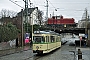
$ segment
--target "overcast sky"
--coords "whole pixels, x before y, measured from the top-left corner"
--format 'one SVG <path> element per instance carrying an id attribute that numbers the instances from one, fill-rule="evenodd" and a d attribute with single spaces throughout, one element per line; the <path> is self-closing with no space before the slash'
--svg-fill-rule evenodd
<path id="1" fill-rule="evenodd" d="M 54 10 L 54 16 L 55 15 L 62 15 L 66 18 L 74 18 L 76 23 L 77 22 L 81 19 L 82 19 L 82 16 L 84 12 L 85 8 L 87 8 L 89 16 L 90 14 L 90 0 L 48 0 L 49 6 L 48 15 L 49 17 L 51 13 L 52 15 Z M 0 10 L 5 9 L 6 9 L 18 12 L 21 10 L 21 7 L 18 6 L 8 0 L 0 0 Z M 30 1 L 34 4 L 32 4 L 33 7 L 37 7 L 44 12 L 44 16 L 46 16 L 46 9 L 45 4 L 46 6 L 46 0 L 32 0 Z M 11 0 L 13 1 L 17 1 L 19 2 L 15 2 L 18 4 L 23 7 L 24 7 L 25 4 L 24 4 L 23 0 Z M 57 10 L 56 12 L 55 10 L 56 8 Z"/>

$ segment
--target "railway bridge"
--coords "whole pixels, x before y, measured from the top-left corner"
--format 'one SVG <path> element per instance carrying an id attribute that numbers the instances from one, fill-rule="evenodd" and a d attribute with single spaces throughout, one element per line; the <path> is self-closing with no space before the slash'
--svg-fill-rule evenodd
<path id="1" fill-rule="evenodd" d="M 58 29 L 60 28 L 56 29 L 53 28 L 52 31 L 54 31 L 58 33 L 75 33 L 73 34 L 85 33 L 85 28 L 66 28 Z"/>

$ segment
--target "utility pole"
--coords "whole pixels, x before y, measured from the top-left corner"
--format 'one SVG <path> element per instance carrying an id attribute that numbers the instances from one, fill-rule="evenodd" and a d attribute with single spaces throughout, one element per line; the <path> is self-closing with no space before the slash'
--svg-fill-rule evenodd
<path id="1" fill-rule="evenodd" d="M 48 18 L 48 0 L 45 1 L 47 2 L 45 8 L 46 6 L 46 18 L 45 18 L 47 22 Z M 45 25 L 46 27 L 48 26 L 46 25 Z M 46 22 L 46 24 L 47 24 L 47 23 Z"/>
<path id="2" fill-rule="evenodd" d="M 88 12 L 87 14 L 87 8 L 85 9 L 86 15 L 86 19 L 85 24 L 85 29 L 86 41 L 87 43 L 87 38 L 88 32 L 87 28 L 88 18 L 87 19 L 88 15 L 87 16 Z"/>
<path id="3" fill-rule="evenodd" d="M 22 35 L 21 33 L 22 38 L 21 36 L 22 42 L 22 48 L 23 46 L 23 41 L 24 43 L 23 38 L 23 9 L 21 9 L 21 29 Z"/>
<path id="4" fill-rule="evenodd" d="M 48 20 L 48 0 L 46 0 L 47 4 L 46 6 L 47 8 L 46 16 L 46 20 Z"/>
<path id="5" fill-rule="evenodd" d="M 28 0 L 24 0 L 25 4 L 25 23 L 27 24 L 26 28 L 26 32 L 28 32 Z"/>
<path id="6" fill-rule="evenodd" d="M 30 8 L 31 10 L 31 6 L 33 3 L 32 4 L 30 0 L 29 1 L 30 6 L 29 4 Z M 30 13 L 29 12 L 30 16 L 30 25 L 32 23 L 31 21 L 31 17 L 32 18 Z"/>
<path id="7" fill-rule="evenodd" d="M 33 41 L 33 15 L 32 16 L 30 15 L 30 20 L 32 24 L 31 25 L 32 25 L 32 38 L 31 38 L 31 41 Z M 31 3 L 31 1 L 29 0 L 30 3 L 30 9 L 31 9 L 31 4 L 33 4 L 33 3 Z M 32 19 L 31 18 L 32 18 Z M 31 20 L 32 20 L 32 21 Z"/>

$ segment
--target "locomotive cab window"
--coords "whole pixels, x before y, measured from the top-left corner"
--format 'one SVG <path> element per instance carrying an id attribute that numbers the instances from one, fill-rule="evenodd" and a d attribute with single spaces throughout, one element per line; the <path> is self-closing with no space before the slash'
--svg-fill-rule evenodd
<path id="1" fill-rule="evenodd" d="M 45 42 L 45 38 L 42 36 L 34 36 L 34 41 L 32 42 L 37 43 L 44 43 Z"/>

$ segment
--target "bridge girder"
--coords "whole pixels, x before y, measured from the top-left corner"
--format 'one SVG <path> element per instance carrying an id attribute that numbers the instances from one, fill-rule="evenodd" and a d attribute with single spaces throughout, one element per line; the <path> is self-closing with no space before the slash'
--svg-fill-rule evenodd
<path id="1" fill-rule="evenodd" d="M 72 29 L 54 29 L 52 30 L 58 33 L 73 33 L 77 34 L 81 33 L 85 33 L 85 28 L 72 28 L 74 29 L 70 28 Z"/>

